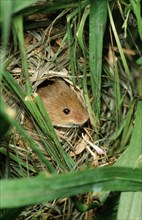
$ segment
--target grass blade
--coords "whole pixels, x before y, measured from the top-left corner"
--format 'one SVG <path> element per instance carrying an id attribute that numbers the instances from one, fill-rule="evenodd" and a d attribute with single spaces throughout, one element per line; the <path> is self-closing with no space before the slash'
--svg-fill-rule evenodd
<path id="1" fill-rule="evenodd" d="M 45 109 L 41 101 L 37 95 L 35 97 L 36 103 L 37 101 L 37 107 L 32 97 L 31 96 L 27 96 L 25 100 L 25 95 L 22 90 L 20 86 L 19 86 L 11 75 L 7 72 L 5 72 L 4 76 L 4 80 L 17 95 L 21 100 L 22 102 L 26 107 L 35 119 L 43 133 L 48 137 L 47 145 L 48 147 L 48 152 L 54 159 L 58 165 L 61 169 L 62 170 L 72 170 L 75 164 L 74 162 L 70 157 L 70 156 L 65 153 L 59 141 Z M 38 146 L 34 144 L 33 140 L 26 131 L 26 134 L 24 130 L 15 120 L 16 126 L 19 131 L 27 140 L 31 145 L 31 147 L 36 153 L 39 157 L 46 165 L 48 167 L 48 163 L 44 157 L 46 157 L 38 150 Z M 51 170 L 54 170 L 52 169 L 49 168 Z"/>
<path id="2" fill-rule="evenodd" d="M 141 219 L 142 215 L 142 192 L 122 192 L 121 195 L 119 203 L 119 207 L 117 217 L 117 219 Z"/>
<path id="3" fill-rule="evenodd" d="M 26 205 L 33 204 L 45 201 L 51 201 L 58 198 L 62 198 L 88 192 L 104 190 L 127 191 L 140 191 L 142 190 L 141 186 L 142 182 L 141 175 L 141 170 L 139 169 L 131 170 L 130 168 L 108 167 L 103 167 L 93 170 L 79 171 L 77 172 L 50 176 L 50 177 L 43 173 L 36 177 L 32 178 L 26 178 L 11 180 L 1 180 L 0 184 L 1 186 L 1 208 L 11 208 L 18 207 Z"/>
<path id="4" fill-rule="evenodd" d="M 79 4 L 77 8 L 71 13 L 67 16 L 67 29 L 68 43 L 70 51 L 70 62 L 71 68 L 72 80 L 75 85 L 76 68 L 76 46 L 77 42 L 73 32 L 75 32 L 75 30 L 72 30 L 74 26 L 73 25 L 73 21 L 74 23 L 77 19 L 77 15 L 80 14 L 82 9 L 86 6 L 87 2 L 83 3 L 79 2 Z"/>
<path id="5" fill-rule="evenodd" d="M 30 78 L 28 70 L 28 66 L 26 52 L 24 40 L 23 22 L 23 16 L 21 15 L 16 15 L 18 16 L 14 16 L 13 21 L 14 27 L 16 31 L 17 36 L 19 44 L 20 51 L 22 62 L 22 67 L 23 73 L 25 77 L 26 89 L 26 94 L 29 96 L 31 93 L 31 87 Z"/>
<path id="6" fill-rule="evenodd" d="M 120 53 L 121 59 L 123 63 L 123 65 L 125 69 L 125 71 L 127 75 L 129 80 L 131 79 L 131 75 L 129 69 L 126 59 L 124 55 L 124 52 L 123 52 L 121 44 L 118 36 L 114 22 L 111 11 L 109 5 L 108 6 L 108 12 L 110 20 L 111 25 L 115 39 Z"/>
<path id="7" fill-rule="evenodd" d="M 142 4 L 140 0 L 136 1 L 134 0 L 130 0 L 130 2 L 131 2 L 134 13 L 137 19 L 137 21 L 138 29 L 141 40 L 142 40 L 142 23 L 141 8 L 142 7 L 141 4 Z"/>
<path id="8" fill-rule="evenodd" d="M 136 119 L 134 128 L 130 144 L 127 150 L 126 151 L 120 158 L 117 162 L 116 165 L 123 166 L 121 167 L 126 167 L 128 166 L 133 168 L 138 167 L 140 167 L 141 168 L 141 172 L 142 174 L 142 165 L 140 155 L 142 155 L 142 119 L 141 115 L 142 111 L 142 101 L 139 101 L 136 114 Z M 142 208 L 141 210 L 142 204 L 142 193 L 132 192 L 128 192 L 130 193 L 121 193 L 120 201 L 119 206 L 117 219 L 140 219 L 142 215 Z M 138 216 L 137 217 L 137 218 L 134 217 Z"/>
<path id="9" fill-rule="evenodd" d="M 107 16 L 107 2 L 106 0 L 98 1 L 100 0 L 93 1 L 95 0 L 91 0 L 90 3 L 90 22 L 89 27 L 90 25 L 89 42 L 89 47 L 90 65 L 90 69 L 91 85 L 93 97 L 94 98 L 93 105 L 93 109 L 98 120 L 99 122 L 100 112 L 100 107 L 101 87 L 101 82 L 102 62 L 102 53 L 103 39 L 106 22 Z"/>

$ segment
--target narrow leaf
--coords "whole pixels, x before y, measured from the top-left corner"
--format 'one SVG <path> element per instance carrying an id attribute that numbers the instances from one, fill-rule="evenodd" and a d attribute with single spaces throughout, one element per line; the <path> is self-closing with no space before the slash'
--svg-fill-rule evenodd
<path id="1" fill-rule="evenodd" d="M 94 100 L 93 104 L 93 108 L 98 119 L 99 119 L 100 113 L 100 107 L 101 87 L 101 82 L 102 62 L 102 55 L 103 39 L 106 22 L 107 16 L 107 1 L 105 0 L 99 1 L 101 0 L 95 0 L 97 1 L 91 0 L 90 3 L 90 21 L 89 28 L 90 26 L 89 39 L 89 48 L 90 64 L 90 68 L 91 86 Z"/>
<path id="2" fill-rule="evenodd" d="M 83 194 L 87 192 L 91 192 L 95 191 L 96 192 L 105 190 L 126 191 L 140 191 L 142 190 L 141 186 L 142 182 L 141 175 L 141 170 L 137 168 L 137 169 L 133 170 L 129 168 L 109 167 L 101 167 L 94 170 L 81 171 L 58 175 L 48 176 L 44 173 L 36 177 L 30 178 L 26 178 L 7 180 L 0 180 L 1 192 L 1 208 L 9 208 L 18 207 L 26 205 L 38 203 L 46 201 L 52 201 L 58 198 L 63 198 L 79 194 Z"/>
<path id="3" fill-rule="evenodd" d="M 127 150 L 121 157 L 117 162 L 116 165 L 123 166 L 121 167 L 126 167 L 128 166 L 133 168 L 134 169 L 136 167 L 140 167 L 141 169 L 141 178 L 142 176 L 142 163 L 141 159 L 142 151 L 142 116 L 141 118 L 142 112 L 142 101 L 139 101 L 136 114 L 136 119 L 134 128 L 133 133 L 130 144 Z M 142 208 L 141 210 L 142 204 L 142 193 L 134 192 L 130 192 L 126 193 L 121 193 L 120 202 L 119 206 L 117 219 L 141 219 L 142 213 Z"/>

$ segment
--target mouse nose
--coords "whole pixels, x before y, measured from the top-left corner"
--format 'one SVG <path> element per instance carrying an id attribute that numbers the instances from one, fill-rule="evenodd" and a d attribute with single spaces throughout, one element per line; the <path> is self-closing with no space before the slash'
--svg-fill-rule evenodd
<path id="1" fill-rule="evenodd" d="M 84 125 L 88 120 L 88 114 L 84 114 L 84 115 L 78 113 L 76 116 L 75 120 L 77 123 L 76 124 L 80 125 Z"/>

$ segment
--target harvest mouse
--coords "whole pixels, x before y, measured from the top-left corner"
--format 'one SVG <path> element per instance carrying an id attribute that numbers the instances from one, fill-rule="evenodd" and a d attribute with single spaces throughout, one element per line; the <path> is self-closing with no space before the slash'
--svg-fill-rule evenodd
<path id="1" fill-rule="evenodd" d="M 48 81 L 43 82 L 39 88 L 38 88 L 37 92 L 43 102 L 45 108 L 51 120 L 53 125 L 58 126 L 65 127 L 69 127 L 73 126 L 82 125 L 88 120 L 88 113 L 84 104 L 84 102 L 82 98 L 75 91 L 72 86 L 63 80 L 59 79 Z"/>

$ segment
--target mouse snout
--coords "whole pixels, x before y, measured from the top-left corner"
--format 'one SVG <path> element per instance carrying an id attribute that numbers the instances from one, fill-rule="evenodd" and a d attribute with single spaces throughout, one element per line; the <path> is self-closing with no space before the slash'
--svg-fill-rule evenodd
<path id="1" fill-rule="evenodd" d="M 83 125 L 88 121 L 89 117 L 87 112 L 83 114 L 80 114 L 79 111 L 76 115 L 75 119 L 75 123 L 79 125 Z"/>

